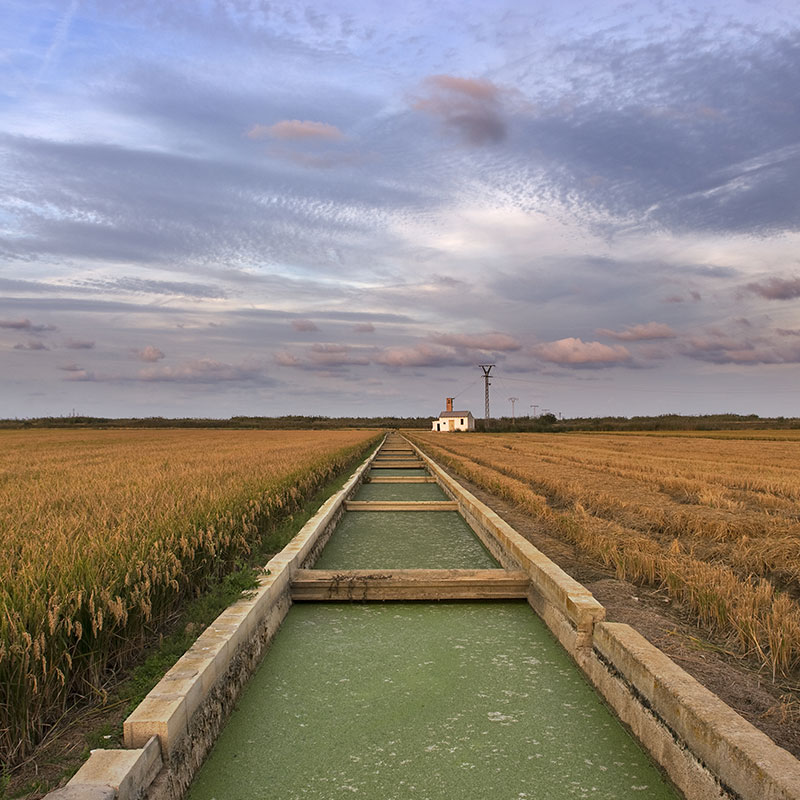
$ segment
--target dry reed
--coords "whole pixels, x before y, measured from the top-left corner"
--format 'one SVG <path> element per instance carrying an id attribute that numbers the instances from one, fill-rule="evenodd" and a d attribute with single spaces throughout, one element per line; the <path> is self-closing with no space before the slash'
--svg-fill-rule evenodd
<path id="1" fill-rule="evenodd" d="M 546 523 L 549 529 L 612 568 L 621 579 L 664 587 L 673 598 L 688 607 L 714 634 L 741 653 L 755 656 L 775 674 L 790 675 L 800 666 L 800 607 L 790 594 L 800 589 L 800 529 L 795 498 L 800 498 L 800 467 L 796 459 L 796 445 L 781 441 L 702 440 L 698 438 L 574 435 L 560 437 L 524 434 L 448 436 L 427 433 L 415 437 L 436 458 L 480 486 L 511 501 Z M 764 504 L 765 495 L 786 499 L 785 505 Z"/>

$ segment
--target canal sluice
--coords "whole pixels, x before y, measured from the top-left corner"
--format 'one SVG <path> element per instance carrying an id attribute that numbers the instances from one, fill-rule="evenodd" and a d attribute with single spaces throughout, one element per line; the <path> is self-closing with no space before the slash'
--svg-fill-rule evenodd
<path id="1" fill-rule="evenodd" d="M 800 800 L 800 763 L 722 703 L 628 626 L 605 622 L 605 611 L 595 598 L 399 434 L 390 434 L 375 454 L 268 565 L 256 591 L 223 613 L 124 723 L 126 750 L 98 751 L 53 799 L 130 800 L 256 800 L 269 798 L 319 800 L 352 796 L 385 800 L 618 798 L 713 800 Z"/>

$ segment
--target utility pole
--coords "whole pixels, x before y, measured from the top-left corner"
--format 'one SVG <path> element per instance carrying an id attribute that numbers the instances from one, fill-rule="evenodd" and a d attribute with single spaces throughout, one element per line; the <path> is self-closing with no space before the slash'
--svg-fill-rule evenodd
<path id="1" fill-rule="evenodd" d="M 531 406 L 530 407 L 534 409 L 534 411 L 533 415 L 534 419 L 537 417 L 536 410 L 539 406 L 538 404 L 531 404 Z"/>
<path id="2" fill-rule="evenodd" d="M 485 386 L 485 418 L 487 427 L 490 416 L 489 387 L 491 385 L 490 380 L 490 373 L 495 364 L 480 364 L 480 366 L 483 371 Z"/>
<path id="3" fill-rule="evenodd" d="M 512 424 L 516 423 L 515 422 L 515 402 L 519 400 L 519 398 L 517 397 L 510 397 L 507 399 L 511 402 L 512 406 Z"/>

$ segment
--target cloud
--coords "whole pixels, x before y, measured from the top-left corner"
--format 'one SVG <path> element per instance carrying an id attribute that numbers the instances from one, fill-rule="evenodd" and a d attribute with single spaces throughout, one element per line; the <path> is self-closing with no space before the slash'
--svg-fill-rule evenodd
<path id="1" fill-rule="evenodd" d="M 371 323 L 366 323 L 359 323 L 353 327 L 353 331 L 357 333 L 375 333 L 375 326 Z"/>
<path id="2" fill-rule="evenodd" d="M 519 350 L 522 346 L 514 337 L 503 333 L 492 332 L 483 334 L 435 334 L 431 338 L 438 343 L 446 346 L 476 350 L 506 352 Z"/>
<path id="3" fill-rule="evenodd" d="M 428 367 L 473 364 L 473 359 L 460 355 L 450 348 L 439 347 L 423 343 L 410 347 L 392 347 L 384 350 L 375 358 L 375 362 L 390 367 Z"/>
<path id="4" fill-rule="evenodd" d="M 134 351 L 136 357 L 139 361 L 154 363 L 165 358 L 165 354 L 157 347 L 149 345 L 142 349 Z"/>
<path id="5" fill-rule="evenodd" d="M 317 326 L 313 321 L 306 319 L 294 319 L 291 323 L 295 331 L 300 332 L 311 332 L 319 330 Z"/>
<path id="6" fill-rule="evenodd" d="M 795 276 L 789 279 L 774 277 L 761 281 L 754 282 L 747 284 L 745 288 L 749 291 L 766 299 L 775 300 L 785 300 L 794 299 L 800 297 L 800 277 Z"/>
<path id="7" fill-rule="evenodd" d="M 195 359 L 176 366 L 162 366 L 145 368 L 139 371 L 138 379 L 145 382 L 205 383 L 210 384 L 224 382 L 247 382 L 256 381 L 265 385 L 272 382 L 264 376 L 262 366 L 254 363 L 230 364 L 208 359 Z"/>
<path id="8" fill-rule="evenodd" d="M 90 382 L 95 381 L 96 377 L 94 373 L 89 371 L 75 363 L 70 363 L 58 367 L 59 370 L 67 373 L 62 380 L 77 382 Z"/>
<path id="9" fill-rule="evenodd" d="M 641 324 L 630 326 L 626 326 L 624 331 L 615 331 L 603 328 L 596 330 L 596 334 L 600 336 L 604 336 L 622 341 L 627 341 L 632 342 L 650 340 L 675 338 L 677 334 L 673 330 L 670 326 L 662 323 L 651 322 L 646 324 Z"/>
<path id="10" fill-rule="evenodd" d="M 220 287 L 212 285 L 178 281 L 169 281 L 128 277 L 121 277 L 112 279 L 91 279 L 83 281 L 78 285 L 105 290 L 128 292 L 138 294 L 174 295 L 184 297 L 191 297 L 207 299 L 221 299 L 227 297 L 227 293 Z"/>
<path id="11" fill-rule="evenodd" d="M 336 343 L 315 343 L 309 350 L 306 357 L 300 357 L 287 351 L 277 352 L 273 356 L 276 363 L 281 366 L 313 371 L 337 369 L 338 370 L 351 366 L 365 366 L 371 363 L 369 356 L 363 352 L 353 352 L 349 345 Z"/>
<path id="12" fill-rule="evenodd" d="M 26 343 L 18 343 L 13 346 L 13 349 L 18 350 L 41 351 L 50 350 L 43 342 L 36 340 L 31 340 Z"/>
<path id="13" fill-rule="evenodd" d="M 81 350 L 93 349 L 95 346 L 95 342 L 91 340 L 78 340 L 69 338 L 65 341 L 64 346 L 66 349 Z"/>
<path id="14" fill-rule="evenodd" d="M 271 138 L 275 139 L 296 141 L 301 140 L 312 140 L 335 141 L 343 139 L 344 135 L 338 127 L 327 123 L 313 121 L 283 120 L 268 126 L 259 124 L 253 125 L 247 132 L 247 137 L 253 139 Z"/>
<path id="15" fill-rule="evenodd" d="M 279 366 L 292 367 L 301 367 L 303 363 L 299 357 L 287 352 L 279 352 L 274 354 L 274 360 Z"/>
<path id="16" fill-rule="evenodd" d="M 800 363 L 800 341 L 795 337 L 800 337 L 800 332 L 783 329 L 777 330 L 778 340 L 769 334 L 746 336 L 736 336 L 719 329 L 712 329 L 703 334 L 692 337 L 682 344 L 681 352 L 686 356 L 694 359 L 717 364 L 735 364 L 749 366 L 764 364 L 793 364 Z"/>
<path id="17" fill-rule="evenodd" d="M 314 344 L 311 349 L 310 360 L 311 364 L 316 367 L 340 367 L 345 366 L 368 365 L 371 359 L 362 354 L 351 354 L 351 349 L 346 345 L 329 343 L 327 344 Z"/>
<path id="18" fill-rule="evenodd" d="M 445 127 L 455 130 L 470 144 L 480 145 L 500 142 L 507 137 L 507 129 L 502 113 L 502 103 L 503 91 L 488 80 L 463 78 L 449 75 L 435 75 L 427 77 L 423 84 L 423 95 L 415 98 L 412 103 L 412 108 L 439 118 Z"/>
<path id="19" fill-rule="evenodd" d="M 566 366 L 581 367 L 609 367 L 623 364 L 632 360 L 631 354 L 626 347 L 619 345 L 608 346 L 599 342 L 584 342 L 579 338 L 570 337 L 555 341 L 538 345 L 532 348 L 533 354 L 541 360 Z"/>
<path id="20" fill-rule="evenodd" d="M 28 318 L 17 320 L 0 320 L 0 328 L 16 330 L 21 330 L 35 333 L 58 330 L 56 326 L 48 324 L 34 324 Z"/>

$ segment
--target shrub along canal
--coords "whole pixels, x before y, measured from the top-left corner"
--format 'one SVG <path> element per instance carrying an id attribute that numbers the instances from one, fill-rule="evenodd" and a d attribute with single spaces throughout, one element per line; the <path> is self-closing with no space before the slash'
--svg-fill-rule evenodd
<path id="1" fill-rule="evenodd" d="M 678 796 L 615 717 L 609 712 L 541 620 L 523 599 L 451 602 L 295 603 L 189 791 L 190 800 L 325 799 L 355 795 L 367 798 L 492 798 L 496 800 L 583 798 L 674 798 Z M 501 569 L 457 511 L 347 511 L 314 567 L 326 570 L 375 569 Z M 449 499 L 435 483 L 369 483 L 354 499 L 360 501 L 432 501 Z M 425 470 L 411 468 L 371 469 L 371 476 L 425 476 Z"/>

